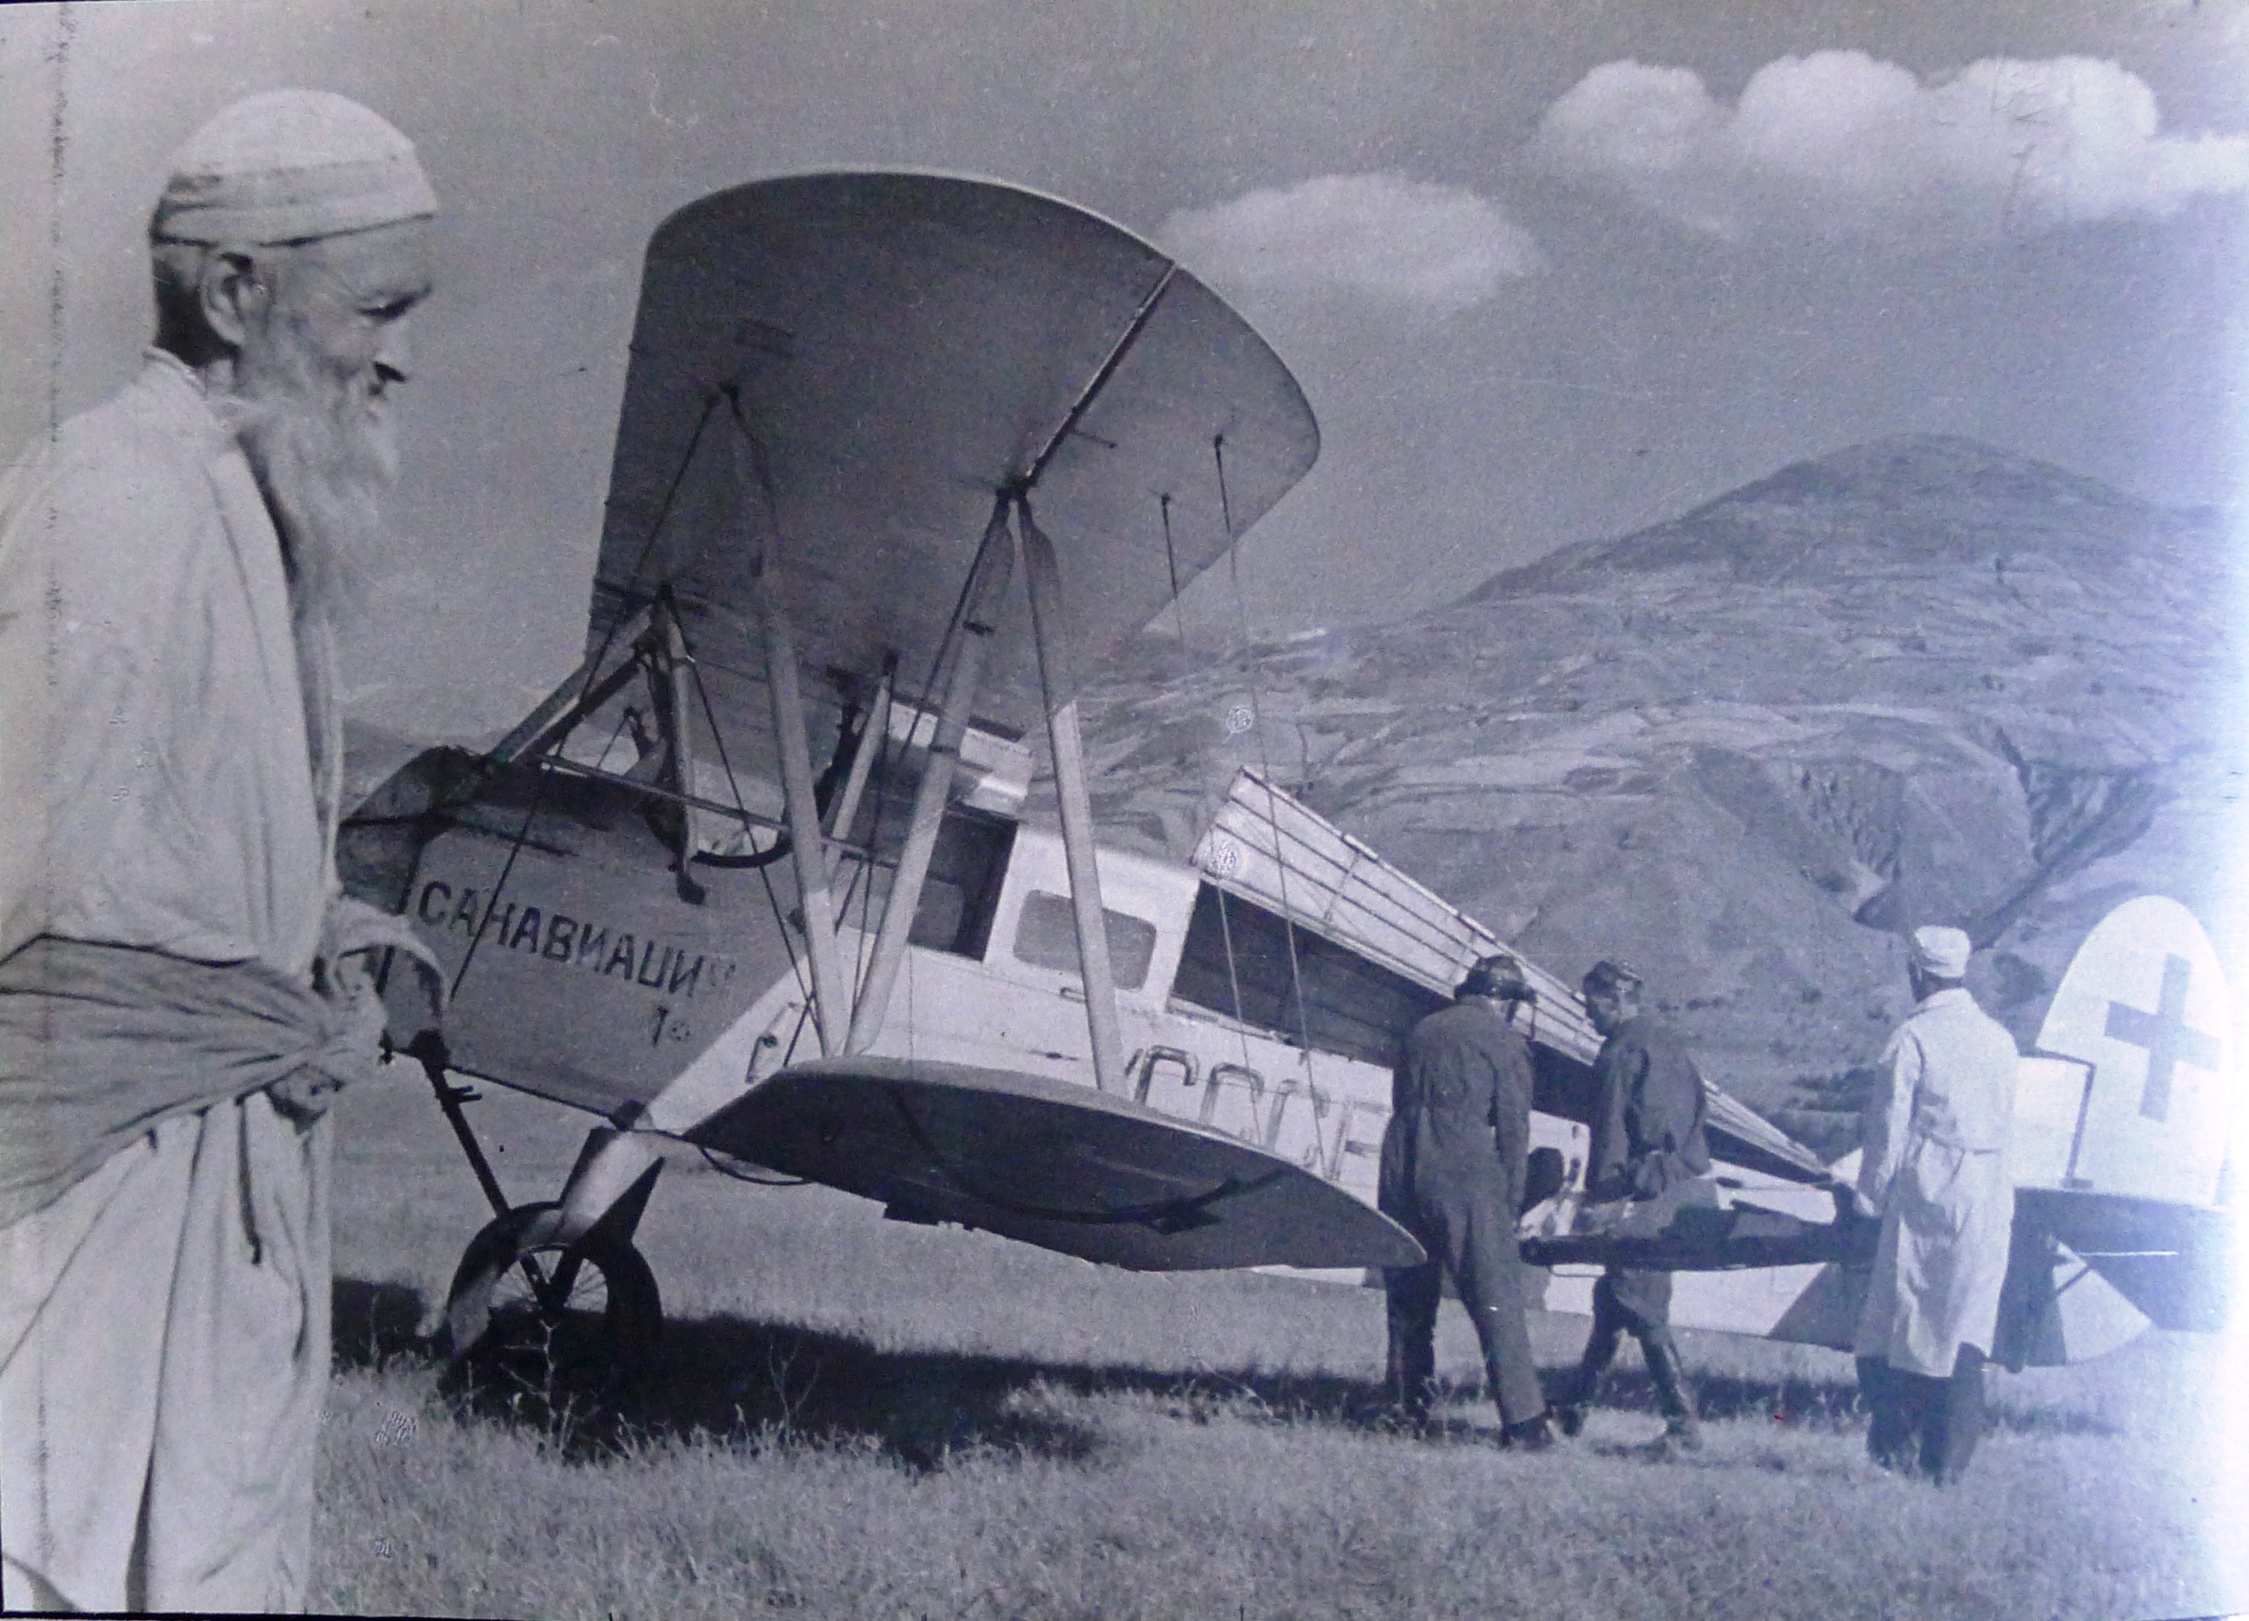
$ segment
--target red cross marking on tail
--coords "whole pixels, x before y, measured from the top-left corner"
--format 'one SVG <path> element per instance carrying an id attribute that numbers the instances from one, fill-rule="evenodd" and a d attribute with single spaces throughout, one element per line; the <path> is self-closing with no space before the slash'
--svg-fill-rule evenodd
<path id="1" fill-rule="evenodd" d="M 2157 1010 L 2153 1013 L 2124 1003 L 2109 1002 L 2104 1034 L 2148 1051 L 2146 1077 L 2138 1113 L 2157 1122 L 2166 1120 L 2174 1068 L 2180 1061 L 2213 1072 L 2219 1064 L 2220 1046 L 2215 1038 L 2186 1026 L 2184 1014 L 2191 973 L 2191 963 L 2177 955 L 2166 955 Z"/>

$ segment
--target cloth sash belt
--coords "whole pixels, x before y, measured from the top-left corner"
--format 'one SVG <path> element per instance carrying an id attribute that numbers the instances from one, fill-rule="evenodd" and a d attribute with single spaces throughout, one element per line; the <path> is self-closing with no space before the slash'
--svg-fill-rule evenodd
<path id="1" fill-rule="evenodd" d="M 40 1209 L 162 1120 L 269 1089 L 283 1112 L 305 1124 L 320 1114 L 341 1086 L 371 1073 L 381 1003 L 323 995 L 256 960 L 215 966 L 150 950 L 41 936 L 0 962 L 0 1228 Z"/>

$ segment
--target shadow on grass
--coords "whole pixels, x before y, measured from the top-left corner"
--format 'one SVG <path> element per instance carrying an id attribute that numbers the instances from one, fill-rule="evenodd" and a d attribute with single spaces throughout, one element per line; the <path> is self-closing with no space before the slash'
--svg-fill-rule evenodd
<path id="1" fill-rule="evenodd" d="M 1098 1431 L 1023 1402 L 1024 1393 L 1064 1383 L 1066 1372 L 1029 1361 L 931 1352 L 885 1352 L 860 1339 L 791 1325 L 751 1322 L 729 1316 L 668 1321 L 655 1360 L 595 1399 L 516 1376 L 450 1366 L 439 1345 L 421 1335 L 427 1306 L 419 1292 L 401 1284 L 338 1279 L 333 1290 L 334 1356 L 338 1366 L 371 1369 L 418 1366 L 442 1369 L 440 1389 L 459 1415 L 475 1421 L 529 1424 L 549 1432 L 570 1456 L 599 1457 L 640 1439 L 774 1434 L 835 1445 L 872 1442 L 901 1463 L 928 1470 L 960 1452 L 991 1449 L 1066 1461 L 1089 1460 L 1102 1444 Z M 1085 1388 L 1117 1388 L 1117 1382 L 1078 1369 Z"/>
<path id="2" fill-rule="evenodd" d="M 397 1358 L 412 1360 L 426 1357 L 428 1348 L 418 1332 L 426 1307 L 421 1291 L 395 1282 L 374 1282 L 338 1277 L 332 1284 L 332 1355 L 336 1366 L 363 1369 L 376 1369 Z"/>
<path id="3" fill-rule="evenodd" d="M 1698 1415 L 1706 1421 L 1758 1419 L 1810 1428 L 1844 1431 L 1863 1427 L 1866 1415 L 1854 1380 L 1803 1378 L 1774 1379 L 1712 1374 L 1697 1376 L 1689 1371 Z M 2122 1433 L 2116 1425 L 2093 1414 L 2049 1404 L 2022 1406 L 1987 1401 L 1987 1428 L 1990 1433 L 2113 1436 Z M 1643 1369 L 1613 1369 L 1603 1379 L 1596 1405 L 1660 1415 L 1660 1405 L 1653 1386 Z M 1549 1370 L 1544 1377 L 1550 1395 L 1560 1381 L 1559 1370 Z M 1999 1376 L 1987 1374 L 1987 1392 Z"/>
<path id="4" fill-rule="evenodd" d="M 447 1371 L 442 1388 L 464 1418 L 543 1425 L 573 1456 L 602 1456 L 637 1438 L 774 1434 L 832 1444 L 872 1444 L 909 1468 L 934 1469 L 956 1454 L 987 1449 L 1067 1462 L 1090 1461 L 1104 1444 L 1097 1428 L 1040 1408 L 1039 1394 L 1144 1396 L 1189 1422 L 1317 1423 L 1378 1432 L 1394 1425 L 1381 1383 L 1337 1374 L 1077 1364 L 927 1350 L 883 1350 L 862 1339 L 799 1326 L 718 1315 L 668 1321 L 656 1359 L 597 1402 L 578 1399 L 559 1412 L 551 1392 Z M 445 1358 L 418 1332 L 428 1312 L 419 1292 L 401 1284 L 338 1279 L 334 1292 L 334 1340 L 338 1364 L 354 1367 L 443 1366 Z M 1698 1382 L 1698 1406 L 1705 1419 L 1758 1418 L 1844 1431 L 1862 1422 L 1852 1383 L 1711 1376 Z M 2073 1412 L 1997 1410 L 1993 1428 L 2044 1433 L 2108 1433 L 2107 1427 Z M 1658 1414 L 1656 1396 L 1643 1371 L 1617 1368 L 1604 1380 L 1598 1405 Z M 1459 1440 L 1482 1433 L 1476 1424 L 1447 1420 L 1438 1433 Z M 1542 1376 L 1551 1395 L 1567 1370 L 1547 1369 Z M 1445 1391 L 1454 1402 L 1474 1400 L 1475 1386 Z"/>
<path id="5" fill-rule="evenodd" d="M 1689 1369 L 1696 1412 L 1706 1421 L 1760 1419 L 1814 1428 L 1847 1429 L 1864 1422 L 1855 1381 L 1809 1378 L 1758 1378 L 1733 1375 L 1696 1375 Z M 1661 1417 L 1661 1407 L 1652 1382 L 1643 1370 L 1636 1368 L 1613 1368 L 1603 1379 L 1594 1404 Z M 1559 1381 L 1549 1378 L 1549 1388 Z"/>

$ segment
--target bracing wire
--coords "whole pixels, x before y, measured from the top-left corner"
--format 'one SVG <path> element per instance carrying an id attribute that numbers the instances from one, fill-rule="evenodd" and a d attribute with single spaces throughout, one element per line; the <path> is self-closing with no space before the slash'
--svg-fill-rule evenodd
<path id="1" fill-rule="evenodd" d="M 1251 1055 L 1247 1037 L 1247 1020 L 1244 1013 L 1237 959 L 1233 942 L 1226 893 L 1223 889 L 1213 886 L 1221 929 L 1222 943 L 1227 966 L 1231 999 L 1244 1066 L 1248 1067 Z M 1171 518 L 1172 495 L 1168 492 L 1159 494 L 1159 508 L 1171 594 L 1182 652 L 1186 653 L 1188 644 Z M 1227 511 L 1222 484 L 1221 495 L 1222 516 Z M 1226 520 L 1230 530 L 1230 516 Z"/>
<path id="2" fill-rule="evenodd" d="M 869 734 L 877 716 L 872 701 L 862 716 L 854 696 L 845 694 L 838 726 L 837 741 L 825 773 L 835 781 L 828 804 L 821 812 L 824 826 L 835 807 L 835 798 L 854 768 L 844 764 L 847 747 L 854 763 L 872 743 Z M 826 831 L 835 863 L 830 880 L 841 884 L 841 896 L 834 907 L 839 937 L 850 921 L 850 915 L 864 867 L 846 846 L 851 830 L 838 819 Z M 854 950 L 851 966 L 851 1002 L 856 1006 L 862 953 Z"/>
<path id="3" fill-rule="evenodd" d="M 632 706 L 628 704 L 622 710 L 609 738 L 605 741 L 597 760 L 606 760 L 610 752 L 629 727 L 639 718 Z"/>
<path id="4" fill-rule="evenodd" d="M 1171 520 L 1172 495 L 1168 492 L 1159 494 L 1159 506 L 1169 580 L 1171 598 L 1174 609 L 1178 636 L 1183 656 L 1188 653 L 1188 641 Z"/>
<path id="5" fill-rule="evenodd" d="M 894 745 L 891 730 L 898 703 L 903 701 L 896 678 L 897 657 L 894 653 L 886 657 L 884 668 L 889 694 L 885 702 L 878 691 L 862 727 L 858 749 L 875 749 L 869 773 L 873 783 L 868 816 L 869 833 L 863 858 L 855 860 L 838 915 L 848 918 L 854 905 L 858 908 L 860 948 L 853 953 L 852 990 L 854 1013 L 864 989 L 866 973 L 871 964 L 876 928 L 873 912 L 873 900 L 880 863 L 879 843 L 883 820 L 892 791 L 893 764 L 904 751 L 904 743 Z M 870 738 L 868 732 L 880 721 L 881 734 Z M 839 827 L 838 833 L 848 840 L 852 829 Z"/>
<path id="6" fill-rule="evenodd" d="M 784 1048 L 780 1068 L 785 1069 L 793 1061 L 795 1053 L 812 1016 L 812 1001 L 809 990 L 805 991 L 789 1041 Z M 801 972 L 798 977 L 799 987 L 804 988 Z"/>
<path id="7" fill-rule="evenodd" d="M 1285 939 L 1300 1038 L 1309 1078 L 1312 1052 L 1307 1002 L 1288 886 L 1288 867 L 1271 793 L 1272 774 L 1263 725 L 1261 686 L 1238 565 L 1239 552 L 1231 516 L 1230 497 L 1224 455 L 1224 433 L 1212 438 L 1223 527 L 1228 540 L 1229 573 L 1237 610 L 1245 672 L 1249 676 L 1253 728 L 1256 733 L 1261 773 L 1267 786 L 1266 818 L 1271 831 Z"/>
<path id="8" fill-rule="evenodd" d="M 844 896 L 838 908 L 839 919 L 848 919 L 854 906 L 858 907 L 861 947 L 852 954 L 852 996 L 855 1009 L 864 985 L 864 974 L 869 963 L 873 931 L 870 926 L 875 873 L 880 858 L 877 848 L 888 785 L 889 715 L 878 715 L 879 704 L 871 705 L 856 747 L 861 750 L 874 746 L 877 752 L 869 773 L 873 781 L 871 830 L 863 859 L 846 850 L 843 859 L 850 863 L 850 873 L 844 882 Z M 878 718 L 883 722 L 884 736 L 870 739 L 868 733 Z M 848 839 L 851 829 L 838 827 L 838 838 Z M 894 704 L 897 690 L 893 680 L 892 691 Z"/>
<path id="9" fill-rule="evenodd" d="M 667 523 L 720 396 L 714 391 L 706 396 L 703 407 L 679 461 L 667 485 L 648 533 L 628 575 L 624 594 L 629 597 L 630 587 L 637 583 Z M 594 658 L 587 665 L 586 679 L 580 694 L 581 701 L 591 690 L 602 664 L 607 660 L 617 634 L 630 615 L 620 613 L 612 619 Z"/>
<path id="10" fill-rule="evenodd" d="M 658 508 L 656 515 L 628 577 L 628 585 L 637 582 L 669 517 L 712 415 L 722 395 L 715 390 L 706 394 L 702 410 Z"/>
<path id="11" fill-rule="evenodd" d="M 448 993 L 448 999 L 457 998 L 480 945 L 489 929 L 517 859 L 527 842 L 531 828 L 542 805 L 549 773 L 543 770 L 535 773 L 529 802 L 522 822 L 511 839 L 506 857 L 480 922 L 467 947 Z"/>
<path id="12" fill-rule="evenodd" d="M 763 445 L 748 424 L 738 390 L 724 390 L 737 428 L 749 452 L 772 549 L 777 553 L 784 538 L 771 476 Z M 806 975 L 811 943 L 807 939 L 805 957 L 800 957 L 765 865 L 757 868 L 776 927 L 789 957 L 791 975 L 797 986 L 802 1004 L 797 1026 L 784 1053 L 782 1068 L 791 1060 L 812 1010 L 813 994 Z M 807 932 L 813 925 L 800 905 Z M 698 692 L 702 690 L 699 670 L 695 670 Z M 720 743 L 722 766 L 725 759 L 722 739 Z M 740 804 L 739 788 L 735 787 L 736 802 Z M 733 783 L 731 768 L 727 767 L 729 782 Z M 717 729 L 714 715 L 712 722 L 715 737 Z M 839 1010 L 846 1019 L 850 1010 Z M 814 852 L 824 860 L 825 852 Z M 708 712 L 707 693 L 703 699 Z"/>
<path id="13" fill-rule="evenodd" d="M 749 815 L 726 751 L 724 737 L 685 628 L 669 598 L 668 586 L 664 592 L 674 624 L 678 627 L 682 652 L 719 756 L 720 765 L 737 810 L 747 820 Z M 778 934 L 789 957 L 791 973 L 801 992 L 809 996 L 805 978 L 805 970 L 779 904 L 766 863 L 756 867 Z M 681 717 L 679 746 L 687 757 L 682 761 L 684 773 L 692 774 L 692 754 L 688 748 L 687 717 Z M 693 852 L 686 852 L 681 860 L 691 860 Z"/>
<path id="14" fill-rule="evenodd" d="M 1009 532 L 997 519 L 1012 493 L 1004 489 L 997 494 L 994 519 L 988 521 L 931 660 L 924 685 L 912 701 L 918 714 L 926 714 L 930 720 L 932 753 L 925 770 L 938 768 L 934 747 L 943 704 L 943 683 L 962 650 L 958 635 L 966 623 L 972 596 L 996 538 Z M 887 715 L 877 757 L 873 829 L 879 834 L 892 765 L 904 756 L 909 740 L 918 730 L 918 723 L 905 728 L 907 739 L 895 739 Z M 872 848 L 861 912 L 862 926 L 871 921 L 874 877 Z M 866 964 L 855 953 L 854 985 Z M 891 700 L 895 706 L 901 696 L 894 681 Z"/>
<path id="15" fill-rule="evenodd" d="M 887 655 L 883 668 L 890 689 L 887 703 L 882 700 L 880 686 L 861 727 L 855 753 L 872 747 L 875 751 L 869 770 L 872 792 L 869 826 L 870 830 L 863 857 L 846 850 L 842 858 L 852 864 L 838 911 L 839 919 L 848 920 L 854 905 L 858 908 L 861 945 L 853 954 L 851 977 L 854 1011 L 864 988 L 864 975 L 870 962 L 873 938 L 872 903 L 879 853 L 877 846 L 890 787 L 891 742 L 890 728 L 896 705 L 902 700 L 896 679 L 896 654 Z M 839 825 L 835 831 L 839 840 L 849 841 L 853 829 Z M 879 720 L 882 728 L 880 736 L 869 736 Z"/>
<path id="16" fill-rule="evenodd" d="M 688 641 L 686 629 L 667 586 L 663 593 L 679 632 L 682 660 L 686 664 L 734 806 L 746 826 L 750 817 L 728 755 L 723 729 L 720 725 L 693 648 Z M 687 717 L 682 717 L 680 743 L 683 775 L 689 779 L 689 791 L 693 792 L 691 735 L 687 729 Z"/>
<path id="17" fill-rule="evenodd" d="M 759 875 L 776 930 L 789 957 L 790 971 L 800 993 L 809 1003 L 810 989 L 806 980 L 806 966 L 799 956 L 785 916 L 781 909 L 767 867 L 755 868 Z"/>
<path id="18" fill-rule="evenodd" d="M 510 844 L 501 872 L 486 906 L 485 915 L 469 943 L 448 995 L 457 997 L 542 804 L 549 771 L 537 771 L 525 816 Z M 628 578 L 628 585 L 637 580 L 662 533 L 717 403 L 717 393 L 708 395 Z M 613 618 L 594 657 L 587 662 L 578 700 L 582 702 L 591 691 L 619 631 L 630 616 L 622 612 Z M 461 789 L 461 804 L 472 799 L 482 776 L 481 772 Z"/>
<path id="19" fill-rule="evenodd" d="M 1227 908 L 1227 895 L 1223 889 L 1213 886 L 1213 893 L 1216 897 L 1233 1007 L 1244 1067 L 1248 1067 L 1251 1055 L 1247 1037 L 1248 1022 L 1244 1012 L 1236 957 Z"/>

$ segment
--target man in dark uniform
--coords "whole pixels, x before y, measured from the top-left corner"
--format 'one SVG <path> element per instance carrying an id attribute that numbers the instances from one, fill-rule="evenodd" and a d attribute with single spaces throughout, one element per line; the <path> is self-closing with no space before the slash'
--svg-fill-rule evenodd
<path id="1" fill-rule="evenodd" d="M 1387 1269 L 1389 1384 L 1393 1400 L 1414 1423 L 1426 1421 L 1434 1390 L 1434 1327 L 1444 1276 L 1449 1276 L 1470 1313 L 1484 1356 L 1488 1387 L 1500 1412 L 1502 1444 L 1537 1449 L 1553 1445 L 1554 1436 L 1529 1342 L 1525 1313 L 1525 1268 L 1517 1247 L 1517 1220 L 1526 1172 L 1532 1080 L 1528 1049 L 1507 1022 L 1510 1007 L 1533 997 L 1517 961 L 1500 954 L 1478 960 L 1456 990 L 1454 1003 L 1418 1022 L 1407 1038 L 1405 1055 L 1394 1073 L 1393 1110 L 1382 1147 L 1378 1207 L 1415 1234 L 1430 1258 L 1417 1267 Z"/>
<path id="2" fill-rule="evenodd" d="M 1585 977 L 1582 988 L 1589 1015 L 1605 1041 L 1597 1060 L 1585 1194 L 1590 1226 L 1633 1236 L 1654 1237 L 1682 1204 L 1714 1202 L 1715 1190 L 1705 1178 L 1712 1165 L 1705 1134 L 1706 1102 L 1701 1078 L 1675 1031 L 1640 1010 L 1640 975 L 1619 962 L 1602 960 Z M 1595 1285 L 1593 1329 L 1558 1411 L 1564 1433 L 1574 1435 L 1582 1428 L 1585 1410 L 1627 1331 L 1638 1340 L 1666 1422 L 1663 1443 L 1688 1448 L 1700 1445 L 1699 1426 L 1667 1322 L 1673 1281 L 1669 1272 L 1611 1266 Z"/>

